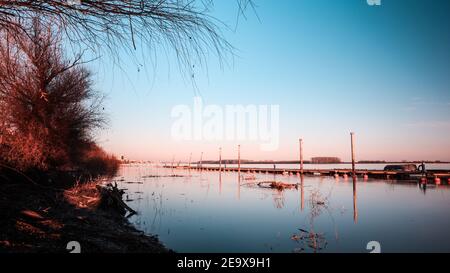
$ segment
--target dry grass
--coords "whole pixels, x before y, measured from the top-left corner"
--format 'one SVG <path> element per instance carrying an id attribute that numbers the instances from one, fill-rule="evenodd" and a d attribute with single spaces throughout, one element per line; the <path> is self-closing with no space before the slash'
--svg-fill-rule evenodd
<path id="1" fill-rule="evenodd" d="M 66 201 L 70 204 L 78 208 L 88 209 L 92 210 L 97 208 L 101 200 L 100 192 L 96 188 L 100 181 L 93 181 L 86 183 L 79 183 L 70 189 L 66 190 L 63 194 Z"/>

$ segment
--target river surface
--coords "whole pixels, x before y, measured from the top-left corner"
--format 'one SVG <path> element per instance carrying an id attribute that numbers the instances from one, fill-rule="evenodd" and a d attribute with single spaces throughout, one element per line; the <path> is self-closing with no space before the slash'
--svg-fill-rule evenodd
<path id="1" fill-rule="evenodd" d="M 131 164 L 122 166 L 114 181 L 127 190 L 128 204 L 139 212 L 129 219 L 137 228 L 147 233 L 156 235 L 169 248 L 179 252 L 239 252 L 280 253 L 303 252 L 370 252 L 366 249 L 368 242 L 375 241 L 380 244 L 382 252 L 450 252 L 450 187 L 445 181 L 441 186 L 429 185 L 425 188 L 414 182 L 401 182 L 381 180 L 357 180 L 355 190 L 351 179 L 327 177 L 305 177 L 302 182 L 300 177 L 268 174 L 244 174 L 239 181 L 237 173 L 199 172 L 180 169 L 172 170 L 148 164 Z M 259 187 L 256 183 L 274 180 L 289 184 L 298 184 L 297 188 L 278 190 Z M 441 165 L 439 169 L 448 168 Z"/>

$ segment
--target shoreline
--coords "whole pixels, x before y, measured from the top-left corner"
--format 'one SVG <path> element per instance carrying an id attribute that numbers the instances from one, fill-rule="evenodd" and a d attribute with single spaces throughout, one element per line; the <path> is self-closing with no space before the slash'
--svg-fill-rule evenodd
<path id="1" fill-rule="evenodd" d="M 97 186 L 101 183 L 98 181 L 78 185 L 68 189 L 53 189 L 24 182 L 10 181 L 0 183 L 0 253 L 69 253 L 67 244 L 72 241 L 79 242 L 81 249 L 80 253 L 167 253 L 171 251 L 160 242 L 157 236 L 150 236 L 134 227 L 126 218 L 113 210 L 100 208 L 101 196 Z"/>

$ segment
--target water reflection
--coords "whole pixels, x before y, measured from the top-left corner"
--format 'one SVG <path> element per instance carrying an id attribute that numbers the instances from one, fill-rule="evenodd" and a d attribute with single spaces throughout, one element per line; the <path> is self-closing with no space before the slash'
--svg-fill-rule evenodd
<path id="1" fill-rule="evenodd" d="M 420 184 L 419 182 L 419 187 L 425 196 L 427 189 L 427 183 L 425 182 L 421 182 Z"/>
<path id="2" fill-rule="evenodd" d="M 222 173 L 223 172 L 219 171 L 219 193 L 221 196 L 222 192 Z"/>
<path id="3" fill-rule="evenodd" d="M 357 199 L 357 188 L 356 190 L 357 184 L 357 178 L 354 174 L 353 179 L 353 218 L 355 223 L 357 223 L 358 219 Z"/>
<path id="4" fill-rule="evenodd" d="M 283 192 L 283 190 L 273 190 L 272 196 L 274 205 L 277 209 L 281 209 L 284 208 L 285 198 Z"/>
<path id="5" fill-rule="evenodd" d="M 300 206 L 302 212 L 304 209 L 304 176 L 302 173 L 300 176 L 300 189 L 301 195 Z"/>
<path id="6" fill-rule="evenodd" d="M 238 172 L 238 180 L 237 184 L 238 182 L 237 192 L 237 196 L 238 200 L 240 200 L 241 184 L 241 180 L 240 169 Z"/>
<path id="7" fill-rule="evenodd" d="M 157 234 L 164 244 L 179 252 L 365 252 L 367 242 L 375 240 L 383 244 L 383 250 L 388 252 L 405 251 L 431 252 L 450 251 L 450 218 L 448 214 L 450 207 L 450 191 L 447 185 L 436 187 L 428 185 L 425 196 L 423 186 L 416 183 L 402 183 L 372 180 L 362 183 L 341 183 L 343 179 L 322 177 L 277 175 L 274 180 L 289 184 L 297 185 L 298 190 L 288 189 L 281 191 L 252 186 L 259 182 L 270 180 L 272 175 L 260 173 L 252 174 L 192 170 L 190 176 L 188 170 L 158 168 L 148 165 L 125 165 L 121 169 L 116 180 L 121 188 L 126 188 L 130 200 L 129 205 L 138 211 L 138 215 L 131 217 L 130 221 L 140 229 L 150 234 Z M 255 176 L 253 180 L 245 179 Z"/>

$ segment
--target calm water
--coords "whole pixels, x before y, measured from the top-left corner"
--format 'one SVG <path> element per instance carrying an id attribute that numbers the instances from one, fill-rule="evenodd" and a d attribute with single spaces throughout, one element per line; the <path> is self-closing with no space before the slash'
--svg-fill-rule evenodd
<path id="1" fill-rule="evenodd" d="M 324 247 L 317 252 L 368 252 L 365 247 L 369 241 L 379 241 L 383 252 L 450 252 L 450 187 L 445 185 L 437 186 L 428 186 L 426 192 L 415 183 L 397 183 L 393 181 L 370 180 L 366 182 L 358 180 L 355 200 L 352 181 L 325 177 L 305 177 L 302 187 L 280 191 L 256 187 L 251 180 L 242 180 L 239 186 L 237 173 L 201 172 L 182 170 L 171 170 L 148 165 L 123 165 L 116 179 L 120 187 L 128 189 L 129 205 L 140 213 L 129 220 L 140 229 L 150 234 L 156 234 L 166 246 L 178 252 L 313 252 L 315 248 L 308 246 L 307 238 L 301 239 L 301 229 L 319 234 L 315 245 Z M 280 176 L 275 179 L 287 183 L 301 183 L 297 176 Z M 256 174 L 256 182 L 273 180 L 274 175 Z M 164 176 L 174 174 L 183 177 L 148 177 L 151 176 Z"/>

